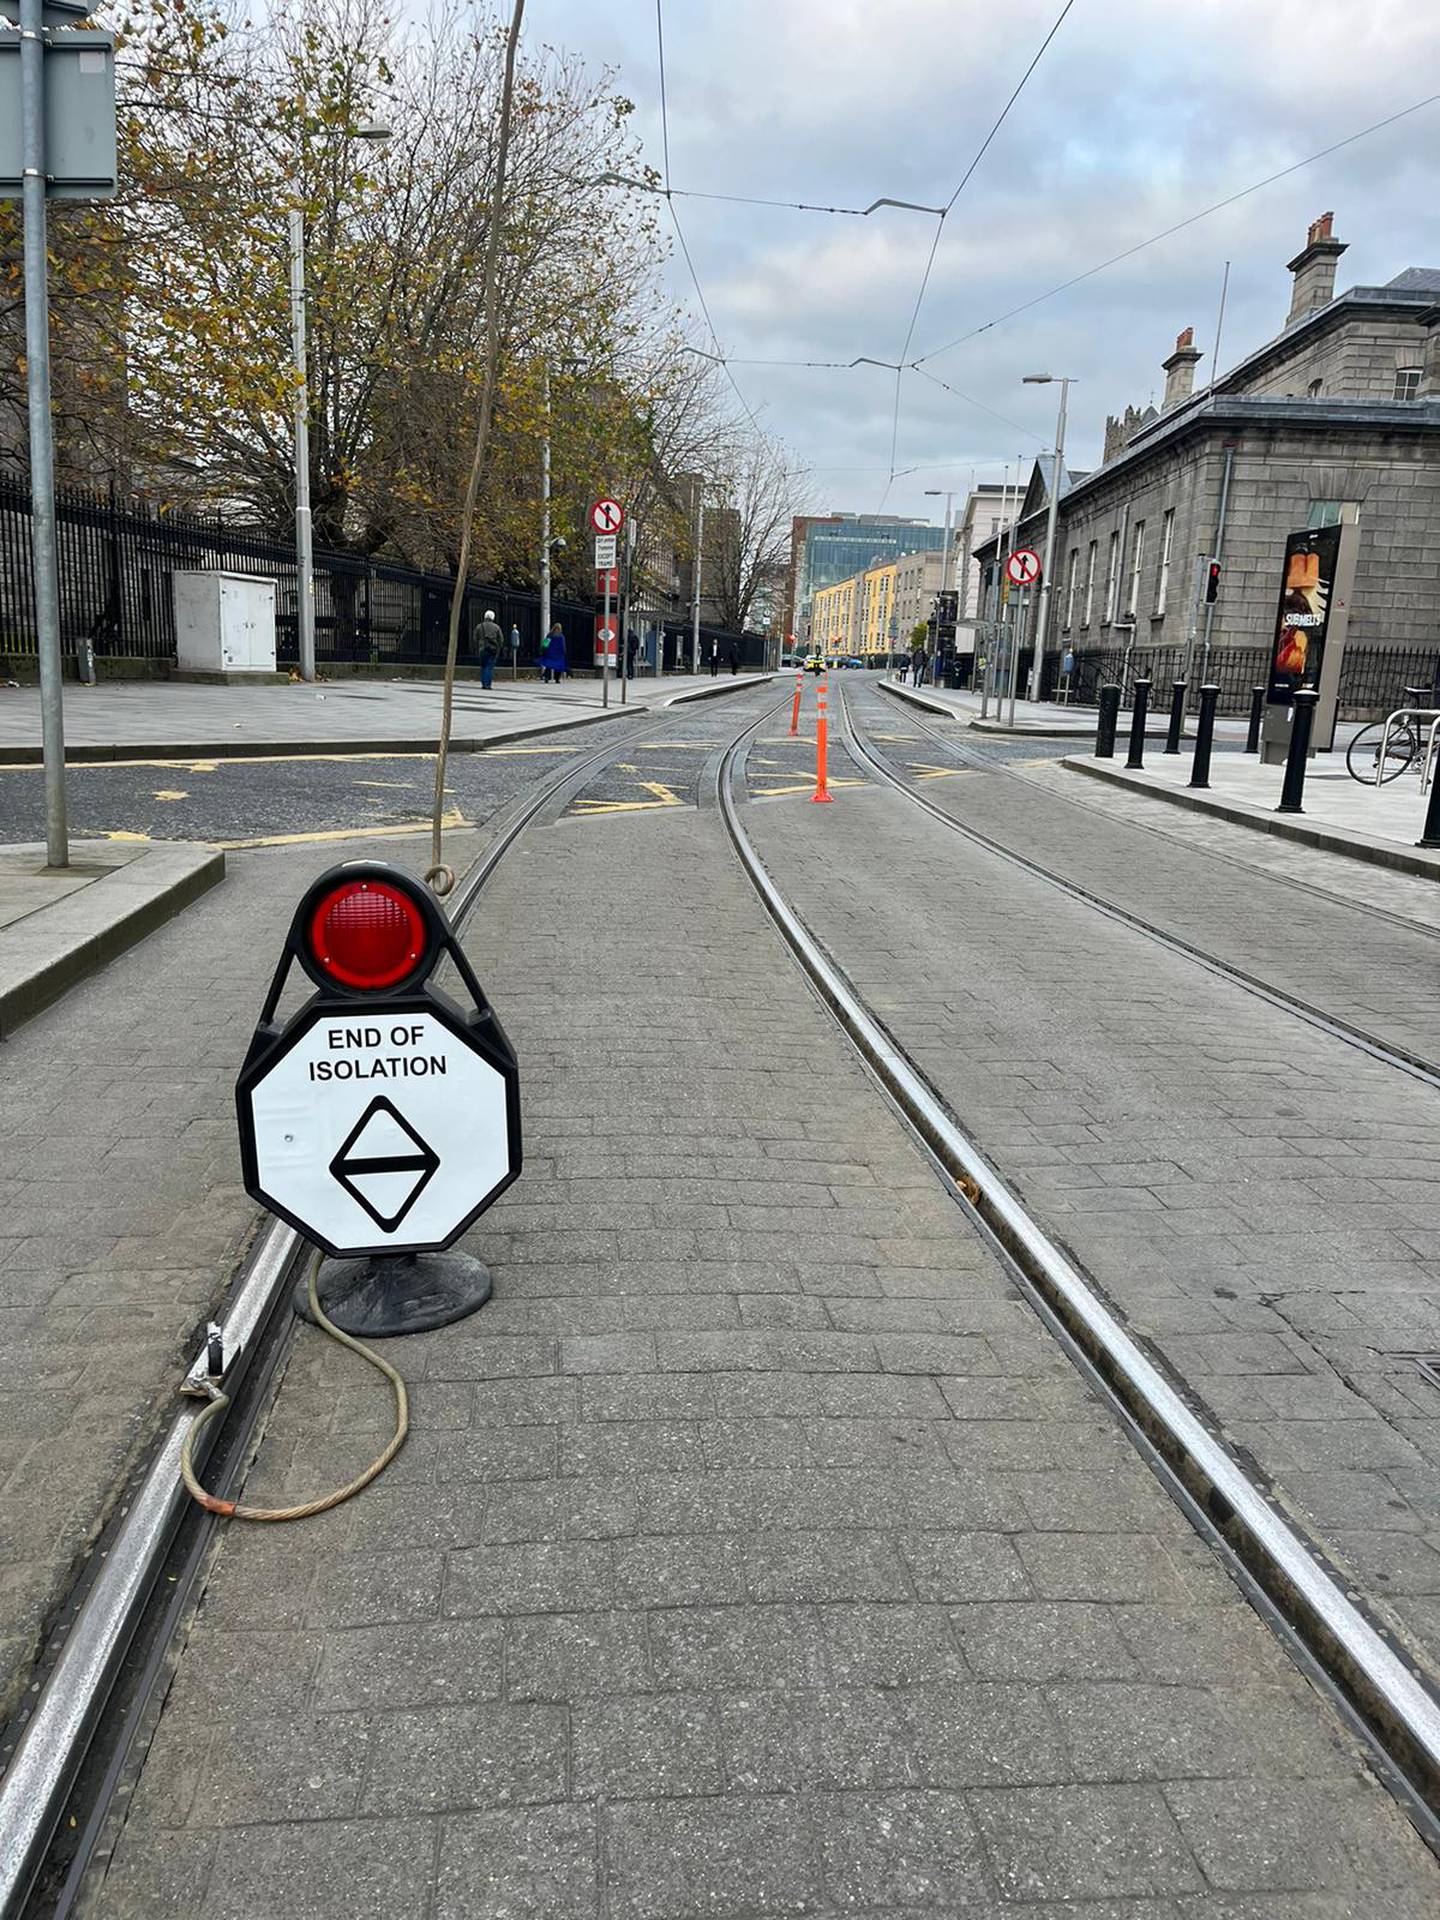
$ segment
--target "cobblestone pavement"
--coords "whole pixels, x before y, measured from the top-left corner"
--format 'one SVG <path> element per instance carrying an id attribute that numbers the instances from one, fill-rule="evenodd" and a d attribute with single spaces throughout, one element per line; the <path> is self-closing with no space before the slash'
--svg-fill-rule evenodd
<path id="1" fill-rule="evenodd" d="M 756 807 L 761 853 L 811 925 L 1051 1233 L 1070 1249 L 1199 1396 L 1411 1644 L 1440 1667 L 1440 1395 L 1403 1354 L 1440 1347 L 1435 1228 L 1440 1222 L 1440 1094 L 1151 942 L 960 838 L 893 792 L 859 790 L 846 808 Z M 966 773 L 925 787 L 946 809 L 1059 862 L 1188 932 L 1200 932 L 1194 902 L 1208 885 L 1217 947 L 1244 942 L 1258 969 L 1343 1009 L 1358 950 L 1371 956 L 1365 1007 L 1351 1016 L 1411 1029 L 1403 996 L 1382 983 L 1389 938 L 1417 996 L 1433 940 L 1294 887 L 1258 869 L 1202 875 L 1203 855 L 1173 843 L 1160 882 L 1148 877 L 1156 857 L 1137 827 L 1087 812 L 1061 829 L 1062 802 L 1028 781 Z M 1333 859 L 1330 888 L 1343 894 L 1351 863 Z"/>
<path id="2" fill-rule="evenodd" d="M 258 1215 L 240 1186 L 232 1087 L 296 900 L 310 878 L 336 860 L 372 855 L 417 864 L 427 842 L 356 839 L 231 856 L 223 885 L 0 1044 L 0 1150 L 4 1166 L 4 1205 L 0 1212 L 0 1720 L 25 1683 L 42 1627 L 171 1393 L 178 1363 L 188 1365 L 202 1323 L 227 1284 Z M 481 820 L 560 761 L 517 757 L 479 761 L 467 776 L 467 816 Z M 477 836 L 460 834 L 446 840 L 458 857 L 473 856 Z M 725 703 L 700 708 L 713 730 Z"/>
<path id="3" fill-rule="evenodd" d="M 414 1386 L 415 1433 L 390 1473 L 356 1503 L 305 1527 L 227 1531 L 90 1917 L 390 1920 L 749 1920 L 1024 1914 L 1035 1920 L 1420 1920 L 1440 1899 L 1436 1865 L 1011 1288 L 792 969 L 707 810 L 663 809 L 538 827 L 505 862 L 466 943 L 521 1053 L 528 1147 L 526 1173 L 470 1238 L 496 1272 L 496 1299 L 469 1322 L 390 1346 Z M 385 1394 L 351 1358 L 302 1328 L 247 1491 L 255 1499 L 298 1496 L 353 1472 L 387 1424 Z M 763 810 L 778 832 L 821 810 L 778 801 Z"/>

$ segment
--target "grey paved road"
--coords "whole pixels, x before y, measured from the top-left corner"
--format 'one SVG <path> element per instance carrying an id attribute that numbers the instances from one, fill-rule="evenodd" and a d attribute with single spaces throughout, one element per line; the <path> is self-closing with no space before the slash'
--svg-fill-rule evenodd
<path id="1" fill-rule="evenodd" d="M 1208 1405 L 1415 1648 L 1440 1665 L 1440 1397 L 1403 1354 L 1440 1347 L 1435 1228 L 1440 1222 L 1440 1094 L 1221 980 L 966 842 L 888 790 L 866 787 L 844 808 L 755 809 L 761 852 L 823 940 L 1027 1201 Z M 1229 868 L 1211 885 L 1219 935 L 1247 942 L 1253 959 L 1311 991 L 1340 993 L 1362 942 L 1375 971 L 1367 1017 L 1388 1013 L 1393 1000 L 1378 985 L 1390 939 L 1402 966 L 1435 941 L 1282 883 L 1272 871 Z M 927 796 L 1014 839 L 1033 834 L 1057 857 L 1157 912 L 1189 913 L 1204 876 L 1174 888 L 1173 871 L 1204 856 L 1177 842 L 1159 882 L 1135 825 L 1088 812 L 1065 824 L 1061 798 L 1003 775 L 960 773 L 927 783 Z M 1343 893 L 1351 863 L 1334 860 L 1330 886 Z"/>
<path id="2" fill-rule="evenodd" d="M 371 815 L 351 810 L 348 837 L 306 842 L 305 823 L 346 817 L 346 808 L 308 762 L 278 786 L 273 765 L 235 769 L 195 794 L 211 808 L 200 823 L 213 831 L 239 792 L 301 831 L 300 843 L 230 856 L 224 885 L 19 1031 L 0 1050 L 0 1145 L 4 1174 L 0 1229 L 0 1721 L 23 1691 L 44 1626 L 158 1419 L 258 1217 L 240 1186 L 231 1089 L 295 902 L 307 881 L 335 860 L 373 855 L 416 868 L 426 863 L 428 841 L 363 837 Z M 568 759 L 539 753 L 458 759 L 454 782 L 465 817 L 480 821 Z M 662 721 L 662 738 L 709 741 L 730 726 L 723 700 Z M 606 740 L 657 737 L 645 720 L 585 730 L 586 752 Z M 463 860 L 478 851 L 478 837 L 461 833 L 447 842 Z M 345 782 L 373 762 L 338 767 Z M 38 775 L 0 776 L 35 787 Z M 117 769 L 97 779 L 131 778 Z"/>
<path id="3" fill-rule="evenodd" d="M 113 1920 L 182 1916 L 459 1920 L 736 1920 L 1022 1913 L 1036 1920 L 1422 1920 L 1440 1900 L 1436 1865 L 1037 1326 L 798 979 L 706 810 L 579 812 L 533 832 L 504 865 L 468 946 L 522 1052 L 528 1170 L 471 1239 L 496 1270 L 496 1299 L 471 1322 L 391 1348 L 415 1386 L 416 1431 L 393 1471 L 357 1503 L 308 1527 L 227 1532 L 90 1916 Z M 316 1333 L 301 1331 L 247 1492 L 287 1499 L 351 1472 L 385 1425 L 385 1396 Z M 875 796 L 823 811 L 796 794 L 752 810 L 819 865 Z"/>

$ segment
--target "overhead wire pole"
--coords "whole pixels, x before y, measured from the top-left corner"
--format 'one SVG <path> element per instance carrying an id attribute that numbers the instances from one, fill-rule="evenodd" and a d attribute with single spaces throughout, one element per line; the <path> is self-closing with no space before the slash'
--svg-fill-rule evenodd
<path id="1" fill-rule="evenodd" d="M 49 342 L 43 0 L 21 0 L 22 212 L 34 606 L 41 700 L 47 866 L 64 869 L 69 863 L 66 797 L 62 675 Z"/>

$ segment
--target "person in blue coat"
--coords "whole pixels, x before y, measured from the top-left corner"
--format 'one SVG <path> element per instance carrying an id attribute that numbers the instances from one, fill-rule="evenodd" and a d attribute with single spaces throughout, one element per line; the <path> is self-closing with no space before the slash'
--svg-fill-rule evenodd
<path id="1" fill-rule="evenodd" d="M 557 685 L 568 670 L 565 638 L 561 622 L 555 621 L 545 641 L 540 657 L 543 681 L 548 684 L 553 678 Z"/>

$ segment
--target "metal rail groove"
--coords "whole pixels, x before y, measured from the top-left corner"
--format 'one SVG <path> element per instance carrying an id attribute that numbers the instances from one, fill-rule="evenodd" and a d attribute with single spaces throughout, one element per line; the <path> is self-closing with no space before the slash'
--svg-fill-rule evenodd
<path id="1" fill-rule="evenodd" d="M 866 741 L 855 723 L 842 688 L 841 706 L 846 732 L 857 757 L 875 775 L 942 824 L 998 858 L 1008 862 L 1096 911 L 1259 999 L 1297 1017 L 1328 1035 L 1429 1086 L 1440 1088 L 1440 1065 L 1283 991 L 1139 915 L 1108 900 L 964 822 L 910 785 Z M 963 758 L 973 749 L 932 733 L 931 737 Z M 994 771 L 994 761 L 973 759 L 969 764 Z"/>
<path id="2" fill-rule="evenodd" d="M 1054 1242 L 968 1135 L 921 1072 L 881 1025 L 782 895 L 741 823 L 733 788 L 743 735 L 727 752 L 720 774 L 719 805 L 735 851 L 772 919 L 820 997 L 900 1113 L 960 1190 L 977 1217 L 1008 1253 L 1182 1481 L 1351 1705 L 1382 1756 L 1409 1780 L 1424 1834 L 1433 1846 L 1440 1835 L 1440 1703 L 1414 1665 L 1344 1589 L 1339 1575 L 1250 1479 L 1217 1434 L 1206 1426 L 1085 1275 Z"/>
<path id="3" fill-rule="evenodd" d="M 45 1861 L 47 1851 L 165 1560 L 191 1507 L 179 1475 L 180 1451 L 203 1408 L 199 1400 L 184 1407 L 165 1434 L 103 1551 L 103 1561 L 17 1740 L 13 1756 L 0 1781 L 0 1920 L 17 1920 Z M 225 1383 L 233 1401 L 224 1426 L 241 1415 L 253 1356 L 273 1315 L 286 1299 L 308 1245 L 295 1230 L 271 1216 L 262 1227 L 228 1305 L 225 1323 Z M 485 849 L 457 886 L 448 912 L 456 928 L 462 925 L 505 854 L 541 811 L 580 788 L 624 746 L 613 741 L 559 772 L 523 801 L 500 812 L 500 823 Z M 214 1422 L 194 1450 L 202 1469 L 222 1431 Z M 207 1366 L 203 1347 L 179 1390 L 193 1393 Z M 636 724 L 654 724 L 654 714 L 642 709 L 631 716 Z"/>

